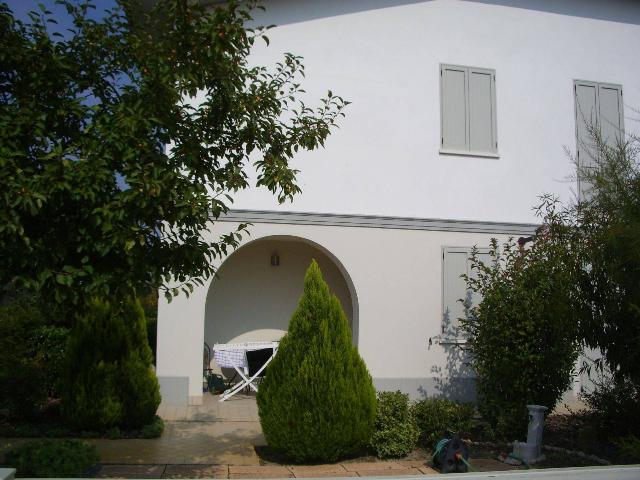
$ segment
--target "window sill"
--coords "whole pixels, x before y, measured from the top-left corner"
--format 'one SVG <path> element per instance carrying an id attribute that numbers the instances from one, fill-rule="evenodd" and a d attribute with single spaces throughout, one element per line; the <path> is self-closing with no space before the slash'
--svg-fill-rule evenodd
<path id="1" fill-rule="evenodd" d="M 493 158 L 497 159 L 500 158 L 499 153 L 483 152 L 460 150 L 440 149 L 439 152 L 440 154 L 449 155 L 465 156 L 476 157 Z"/>

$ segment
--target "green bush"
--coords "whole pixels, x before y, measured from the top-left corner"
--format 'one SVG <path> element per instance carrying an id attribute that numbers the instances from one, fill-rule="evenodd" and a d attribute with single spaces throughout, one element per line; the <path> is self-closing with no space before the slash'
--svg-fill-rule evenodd
<path id="1" fill-rule="evenodd" d="M 483 300 L 478 305 L 467 309 L 467 319 L 461 319 L 462 330 L 469 338 L 468 346 L 472 365 L 476 373 L 480 412 L 487 421 L 493 434 L 498 437 L 520 437 L 526 433 L 528 415 L 526 404 L 537 404 L 546 406 L 551 410 L 571 384 L 573 371 L 578 353 L 576 312 L 581 308 L 574 304 L 571 291 L 572 277 L 571 261 L 566 258 L 565 231 L 551 225 L 536 235 L 532 247 L 521 250 L 508 241 L 499 249 L 496 239 L 492 239 L 490 253 L 494 260 L 488 266 L 480 261 L 475 250 L 472 255 L 472 274 L 466 277 L 469 289 Z"/>
<path id="2" fill-rule="evenodd" d="M 33 333 L 32 344 L 33 357 L 36 362 L 38 367 L 43 373 L 43 385 L 49 397 L 59 398 L 61 393 L 61 381 L 64 375 L 65 365 L 65 353 L 70 331 L 67 327 L 48 325 L 37 328 Z"/>
<path id="3" fill-rule="evenodd" d="M 122 434 L 118 426 L 114 427 L 112 427 L 105 432 L 105 437 L 109 439 L 118 439 L 122 437 Z"/>
<path id="4" fill-rule="evenodd" d="M 397 391 L 395 392 L 378 392 L 377 399 L 375 430 L 371 439 L 371 446 L 379 458 L 400 457 L 405 456 L 415 448 L 420 433 L 410 410 L 408 395 Z"/>
<path id="5" fill-rule="evenodd" d="M 470 404 L 461 404 L 450 400 L 430 398 L 416 402 L 412 405 L 411 411 L 419 430 L 419 439 L 421 444 L 427 448 L 432 448 L 435 443 L 447 432 L 458 435 L 470 432 L 472 425 L 472 421 L 474 413 L 474 406 Z"/>
<path id="6" fill-rule="evenodd" d="M 147 336 L 149 345 L 152 351 L 153 361 L 154 366 L 156 362 L 157 334 L 157 322 L 158 300 L 158 291 L 154 289 L 152 291 L 140 296 L 140 301 L 146 317 L 147 325 Z"/>
<path id="7" fill-rule="evenodd" d="M 33 332 L 42 327 L 43 321 L 40 311 L 34 306 L 20 302 L 0 307 L 0 393 L 0 408 L 7 410 L 10 416 L 20 418 L 31 418 L 47 402 L 46 372 L 34 357 L 32 345 Z"/>
<path id="8" fill-rule="evenodd" d="M 144 426 L 141 431 L 142 437 L 148 439 L 153 438 L 157 438 L 161 436 L 164 430 L 164 421 L 159 417 L 157 415 L 151 423 Z"/>
<path id="9" fill-rule="evenodd" d="M 636 463 L 636 464 L 640 462 L 640 439 L 634 435 L 629 435 L 619 438 L 615 443 L 619 449 L 621 457 L 626 461 L 632 463 Z"/>
<path id="10" fill-rule="evenodd" d="M 634 382 L 620 378 L 605 378 L 594 378 L 595 389 L 591 392 L 582 393 L 581 398 L 588 407 L 588 414 L 592 422 L 603 438 L 613 439 L 618 437 L 636 434 L 640 434 L 640 390 Z"/>
<path id="11" fill-rule="evenodd" d="M 98 463 L 99 457 L 94 447 L 84 442 L 75 440 L 41 440 L 29 442 L 5 454 L 5 464 L 16 469 L 18 477 L 61 478 L 76 478 L 85 477 L 88 469 Z"/>
<path id="12" fill-rule="evenodd" d="M 85 314 L 79 317 L 71 335 L 67 355 L 67 373 L 62 404 L 65 417 L 78 428 L 93 430 L 104 430 L 116 426 L 122 429 L 139 428 L 152 422 L 160 401 L 159 386 L 151 365 L 151 351 L 148 344 L 144 313 L 138 301 L 133 297 L 127 297 L 122 302 L 94 299 L 89 305 Z"/>
<path id="13" fill-rule="evenodd" d="M 257 395 L 260 420 L 268 446 L 294 462 L 318 461 L 334 461 L 341 457 L 356 453 L 367 446 L 374 430 L 376 399 L 372 381 L 365 364 L 352 343 L 349 325 L 338 299 L 330 293 L 317 264 L 314 260 L 305 276 L 303 294 L 290 322 L 288 333 L 282 338 L 277 355 L 268 368 Z"/>

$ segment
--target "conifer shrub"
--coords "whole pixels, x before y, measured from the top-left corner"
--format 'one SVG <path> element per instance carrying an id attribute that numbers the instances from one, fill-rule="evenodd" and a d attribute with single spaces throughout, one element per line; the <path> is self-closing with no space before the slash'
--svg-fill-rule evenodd
<path id="1" fill-rule="evenodd" d="M 352 343 L 349 325 L 338 299 L 329 291 L 317 263 L 313 260 L 305 276 L 303 293 L 290 322 L 288 333 L 282 338 L 277 355 L 269 366 L 257 396 L 260 420 L 268 446 L 293 462 L 330 461 L 357 453 L 367 446 L 374 429 L 376 406 L 375 392 L 370 375 L 363 360 Z"/>
<path id="2" fill-rule="evenodd" d="M 411 452 L 415 447 L 420 433 L 410 409 L 408 395 L 399 391 L 389 392 L 378 392 L 376 414 L 375 431 L 371 439 L 371 446 L 379 458 L 400 457 L 404 456 Z"/>
<path id="3" fill-rule="evenodd" d="M 67 369 L 62 401 L 63 412 L 68 421 L 78 428 L 89 430 L 104 430 L 114 427 L 128 429 L 141 427 L 152 422 L 160 401 L 159 385 L 152 369 L 152 355 L 148 344 L 144 313 L 136 297 L 127 297 L 121 301 L 95 298 L 91 301 L 84 315 L 79 317 L 72 332 L 67 351 Z"/>

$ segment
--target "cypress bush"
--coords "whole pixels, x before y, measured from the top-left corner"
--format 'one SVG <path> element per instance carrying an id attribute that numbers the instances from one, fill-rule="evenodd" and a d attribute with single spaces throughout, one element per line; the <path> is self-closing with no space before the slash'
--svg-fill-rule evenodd
<path id="1" fill-rule="evenodd" d="M 329 291 L 317 263 L 313 260 L 305 276 L 303 293 L 290 322 L 288 333 L 282 338 L 277 355 L 269 366 L 257 396 L 260 420 L 268 446 L 294 462 L 331 461 L 358 452 L 367 446 L 373 432 L 376 412 L 375 392 L 370 375 L 363 360 L 352 343 L 349 325 L 338 299 Z"/>
<path id="2" fill-rule="evenodd" d="M 104 430 L 112 427 L 129 428 L 139 428 L 153 421 L 160 401 L 159 385 L 152 369 L 152 354 L 148 344 L 144 311 L 135 297 L 126 297 L 123 301 L 92 299 L 84 315 L 79 317 L 71 335 L 67 353 L 67 372 L 62 404 L 64 416 L 76 427 L 88 430 Z"/>

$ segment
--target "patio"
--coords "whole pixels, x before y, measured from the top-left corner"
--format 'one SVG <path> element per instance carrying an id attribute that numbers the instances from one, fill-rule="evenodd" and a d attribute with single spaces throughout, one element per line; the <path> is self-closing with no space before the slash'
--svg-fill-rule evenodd
<path id="1" fill-rule="evenodd" d="M 238 394 L 226 402 L 219 402 L 218 397 L 206 393 L 203 398 L 203 406 L 171 407 L 161 406 L 158 411 L 158 415 L 165 420 L 165 431 L 160 438 L 148 440 L 142 439 L 115 440 L 101 439 L 93 440 L 104 464 L 131 464 L 148 465 L 171 464 L 175 465 L 194 464 L 204 464 L 254 466 L 260 465 L 259 459 L 254 450 L 254 445 L 265 444 L 258 418 L 255 395 Z"/>

